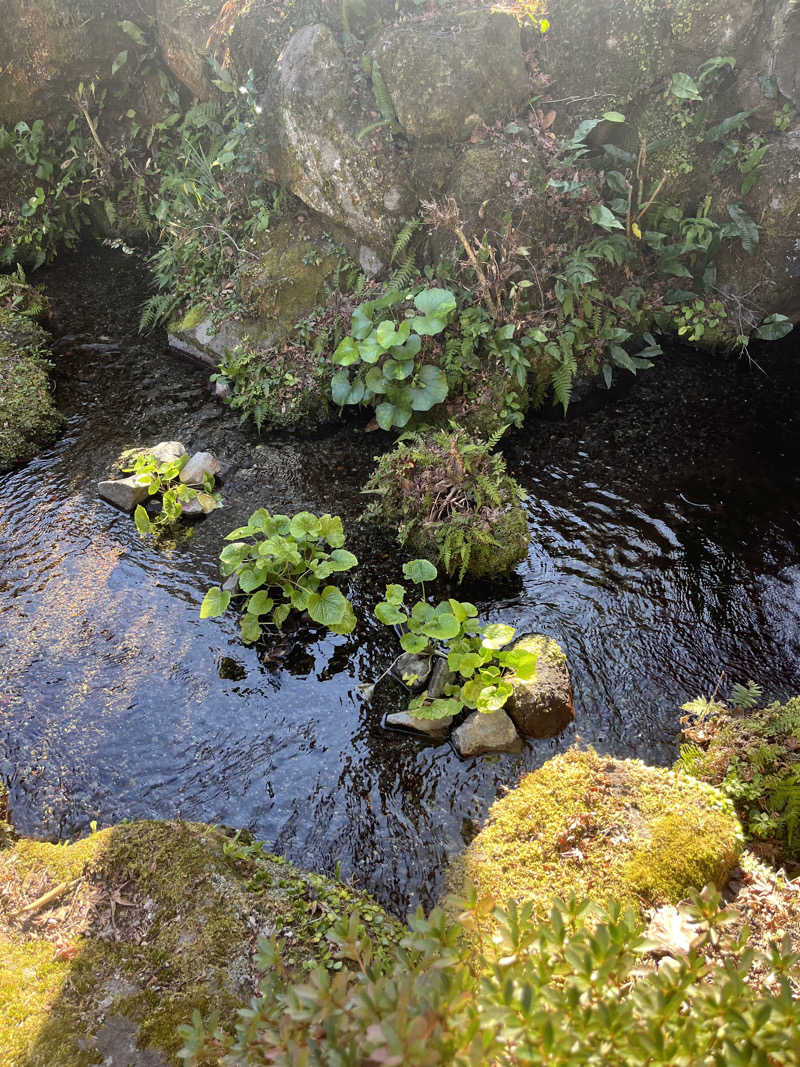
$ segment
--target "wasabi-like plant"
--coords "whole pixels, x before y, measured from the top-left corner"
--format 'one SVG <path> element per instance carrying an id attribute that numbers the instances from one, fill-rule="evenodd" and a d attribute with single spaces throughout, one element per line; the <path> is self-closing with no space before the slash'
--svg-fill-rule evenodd
<path id="1" fill-rule="evenodd" d="M 220 494 L 214 492 L 214 476 L 208 473 L 204 474 L 202 488 L 191 486 L 180 481 L 180 473 L 188 461 L 189 455 L 183 455 L 173 460 L 163 462 L 151 453 L 143 453 L 137 457 L 132 466 L 123 468 L 124 473 L 134 473 L 138 484 L 146 487 L 151 498 L 161 493 L 162 510 L 152 519 L 142 505 L 137 506 L 134 513 L 134 519 L 137 529 L 142 536 L 149 534 L 156 536 L 177 524 L 182 516 L 184 504 L 197 500 L 205 513 L 209 513 L 221 505 Z"/>
<path id="2" fill-rule="evenodd" d="M 377 424 L 384 430 L 406 426 L 414 412 L 424 412 L 443 402 L 448 394 L 448 380 L 441 368 L 426 360 L 428 339 L 439 335 L 446 329 L 456 310 L 456 297 L 449 289 L 431 288 L 422 290 L 413 297 L 413 306 L 402 319 L 398 314 L 410 295 L 393 289 L 380 298 L 362 303 L 353 311 L 350 334 L 341 341 L 332 356 L 333 363 L 342 368 L 332 379 L 332 398 L 338 406 L 374 403 Z M 396 318 L 381 314 L 394 307 Z"/>
<path id="3" fill-rule="evenodd" d="M 229 542 L 220 555 L 220 570 L 224 578 L 236 578 L 235 588 L 212 587 L 206 594 L 201 606 L 201 619 L 223 615 L 233 598 L 242 598 L 241 635 L 247 645 L 260 639 L 265 623 L 280 629 L 292 610 L 304 613 L 334 633 L 347 635 L 354 629 L 356 621 L 351 604 L 336 586 L 321 584 L 332 575 L 352 569 L 358 562 L 356 556 L 343 548 L 345 541 L 341 519 L 328 513 L 318 517 L 308 512 L 301 512 L 293 516 L 273 515 L 261 507 L 251 515 L 247 525 L 234 530 L 225 537 Z"/>
<path id="4" fill-rule="evenodd" d="M 464 707 L 491 714 L 503 707 L 513 692 L 512 677 L 527 681 L 535 677 L 538 656 L 528 651 L 507 647 L 514 638 L 516 628 L 498 622 L 484 626 L 477 621 L 476 605 L 451 598 L 434 605 L 425 597 L 425 583 L 435 580 L 438 574 L 436 567 L 426 559 L 417 559 L 403 565 L 403 575 L 422 588 L 422 598 L 409 607 L 405 604 L 406 588 L 399 584 L 388 584 L 385 599 L 376 606 L 375 615 L 385 625 L 402 627 L 404 631 L 400 643 L 406 652 L 420 654 L 431 652 L 439 644 L 446 650 L 449 670 L 457 675 L 456 682 L 445 686 L 445 697 L 430 698 L 427 689 L 410 702 L 409 711 L 418 718 L 437 719 L 458 714 Z"/>

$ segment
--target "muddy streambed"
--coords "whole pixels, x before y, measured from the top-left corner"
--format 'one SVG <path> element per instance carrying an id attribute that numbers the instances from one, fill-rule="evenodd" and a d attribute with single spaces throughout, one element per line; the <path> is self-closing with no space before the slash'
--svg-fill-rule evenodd
<path id="1" fill-rule="evenodd" d="M 576 727 L 555 741 L 532 743 L 519 755 L 462 762 L 448 745 L 432 746 L 382 729 L 382 715 L 400 704 L 364 702 L 357 686 L 382 671 L 395 653 L 393 638 L 370 615 L 386 581 L 396 580 L 403 557 L 389 540 L 356 523 L 373 455 L 388 443 L 354 425 L 312 439 L 259 437 L 209 396 L 206 373 L 169 354 L 161 337 L 142 339 L 135 333 L 144 277 L 137 261 L 106 250 L 86 249 L 43 273 L 55 306 L 58 404 L 69 420 L 64 438 L 34 462 L 5 479 L 0 500 L 0 774 L 8 781 L 14 821 L 26 835 L 64 839 L 125 818 L 177 816 L 246 827 L 303 866 L 350 877 L 398 913 L 436 898 L 448 855 L 462 848 L 500 789 L 579 737 L 609 752 L 669 764 L 676 756 L 680 702 L 714 688 L 722 670 L 731 681 L 757 679 L 771 698 L 800 690 L 800 367 L 791 342 L 760 358 L 764 374 L 739 361 L 674 351 L 618 399 L 566 421 L 536 419 L 503 446 L 513 473 L 526 488 L 533 542 L 528 559 L 505 584 L 463 587 L 485 617 L 552 634 L 567 650 L 576 695 Z M 360 563 L 348 591 L 360 617 L 359 629 L 347 638 L 300 630 L 269 653 L 242 646 L 234 616 L 201 622 L 198 604 L 215 580 L 223 535 L 259 506 L 286 513 L 303 509 L 341 514 Z M 163 439 L 215 450 L 234 466 L 223 492 L 227 507 L 199 525 L 193 538 L 165 551 L 140 540 L 130 519 L 96 498 L 96 483 L 122 448 Z"/>

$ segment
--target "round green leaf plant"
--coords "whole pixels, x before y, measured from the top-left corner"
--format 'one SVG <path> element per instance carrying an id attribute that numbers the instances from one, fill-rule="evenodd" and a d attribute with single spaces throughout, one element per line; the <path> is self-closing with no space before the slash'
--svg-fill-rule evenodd
<path id="1" fill-rule="evenodd" d="M 206 514 L 221 506 L 221 495 L 214 491 L 215 477 L 207 472 L 204 476 L 202 487 L 183 484 L 180 480 L 180 472 L 189 460 L 189 455 L 183 455 L 173 460 L 163 462 L 151 453 L 146 452 L 137 456 L 132 465 L 124 468 L 124 473 L 133 473 L 139 485 L 146 486 L 150 497 L 161 494 L 162 510 L 152 519 L 143 506 L 138 504 L 134 512 L 135 525 L 141 535 L 152 534 L 156 536 L 168 528 L 174 527 L 181 518 L 184 504 L 197 500 Z"/>
<path id="2" fill-rule="evenodd" d="M 374 404 L 376 421 L 385 430 L 406 426 L 414 412 L 427 411 L 446 400 L 448 390 L 447 378 L 443 370 L 431 361 L 431 346 L 427 340 L 443 333 L 456 311 L 456 297 L 449 289 L 427 288 L 415 294 L 410 309 L 407 305 L 409 294 L 392 290 L 380 298 L 365 302 L 355 309 L 351 323 L 351 334 L 343 339 L 333 354 L 332 360 L 340 369 L 332 378 L 332 398 L 337 405 Z M 394 309 L 394 318 L 385 314 L 390 307 Z"/>
<path id="3" fill-rule="evenodd" d="M 456 674 L 456 680 L 445 687 L 444 697 L 430 698 L 427 689 L 412 700 L 408 710 L 416 717 L 433 720 L 457 714 L 465 708 L 491 714 L 503 707 L 513 692 L 513 678 L 531 681 L 536 675 L 537 655 L 528 651 L 508 648 L 515 635 L 515 628 L 502 622 L 482 626 L 477 619 L 477 609 L 473 604 L 449 598 L 434 605 L 425 597 L 425 583 L 437 578 L 437 568 L 426 559 L 418 559 L 405 564 L 402 571 L 407 579 L 422 587 L 422 598 L 409 607 L 405 604 L 406 588 L 400 584 L 387 585 L 385 599 L 375 607 L 375 616 L 385 625 L 402 627 L 401 645 L 404 651 L 414 654 L 432 654 L 437 646 L 446 652 L 449 670 Z"/>
<path id="4" fill-rule="evenodd" d="M 201 618 L 215 617 L 225 613 L 233 597 L 242 598 L 241 634 L 246 645 L 259 641 L 265 625 L 281 628 L 292 610 L 305 614 L 335 634 L 348 634 L 354 629 L 356 621 L 351 604 L 336 586 L 323 583 L 331 576 L 352 569 L 358 562 L 356 556 L 344 548 L 345 538 L 340 517 L 327 514 L 318 516 L 303 511 L 293 516 L 272 515 L 262 507 L 251 515 L 247 525 L 234 530 L 225 537 L 228 543 L 220 555 L 220 571 L 224 578 L 237 577 L 236 590 L 216 586 L 207 591 L 201 606 Z"/>

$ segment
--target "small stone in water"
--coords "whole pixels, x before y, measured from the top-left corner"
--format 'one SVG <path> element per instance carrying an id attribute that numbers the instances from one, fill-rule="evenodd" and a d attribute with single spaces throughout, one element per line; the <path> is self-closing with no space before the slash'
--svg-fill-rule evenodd
<path id="1" fill-rule="evenodd" d="M 447 716 L 443 718 L 433 720 L 417 718 L 407 710 L 396 713 L 389 714 L 386 719 L 387 726 L 411 730 L 434 739 L 442 739 L 447 736 L 453 720 L 453 716 Z"/>
<path id="2" fill-rule="evenodd" d="M 452 738 L 457 751 L 463 758 L 497 752 L 519 753 L 522 748 L 522 742 L 511 719 L 503 709 L 490 713 L 474 712 L 457 728 L 453 731 Z"/>
<path id="3" fill-rule="evenodd" d="M 166 463 L 174 461 L 187 454 L 187 451 L 181 442 L 175 441 L 163 441 L 158 443 L 148 450 L 144 450 L 145 452 L 149 451 L 160 463 Z"/>
<path id="4" fill-rule="evenodd" d="M 222 471 L 222 465 L 212 452 L 198 452 L 193 454 L 180 473 L 180 479 L 183 484 L 198 485 L 202 484 L 206 473 L 214 477 Z"/>
<path id="5" fill-rule="evenodd" d="M 114 480 L 105 480 L 98 483 L 98 492 L 101 498 L 128 512 L 132 511 L 136 506 L 144 502 L 148 496 L 148 488 L 138 483 L 137 476 L 134 475 L 124 479 Z"/>
<path id="6" fill-rule="evenodd" d="M 431 671 L 431 656 L 404 653 L 399 656 L 394 665 L 393 672 L 396 677 L 402 681 L 413 691 L 421 690 Z"/>

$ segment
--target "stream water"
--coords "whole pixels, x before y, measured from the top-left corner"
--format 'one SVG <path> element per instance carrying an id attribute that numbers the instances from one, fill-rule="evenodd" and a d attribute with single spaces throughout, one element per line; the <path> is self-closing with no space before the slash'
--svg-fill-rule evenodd
<path id="1" fill-rule="evenodd" d="M 389 689 L 370 705 L 356 687 L 379 674 L 395 654 L 394 637 L 372 619 L 371 608 L 404 559 L 391 540 L 356 522 L 373 455 L 389 443 L 352 425 L 312 439 L 259 437 L 208 395 L 207 373 L 169 354 L 162 337 L 141 339 L 135 329 L 146 276 L 134 258 L 91 247 L 43 272 L 55 310 L 57 400 L 68 419 L 66 434 L 34 462 L 5 478 L 0 499 L 0 773 L 9 784 L 12 815 L 21 833 L 74 839 L 95 819 L 104 826 L 125 818 L 190 818 L 247 827 L 296 863 L 325 872 L 340 871 L 397 913 L 436 900 L 448 856 L 461 849 L 502 787 L 579 738 L 613 754 L 669 764 L 676 756 L 680 703 L 721 683 L 757 679 L 771 699 L 800 690 L 800 372 L 796 339 L 758 356 L 763 372 L 740 360 L 676 351 L 666 355 L 622 396 L 568 420 L 535 418 L 503 447 L 511 470 L 525 488 L 533 541 L 528 559 L 506 583 L 462 588 L 484 616 L 553 635 L 566 648 L 575 690 L 577 723 L 558 740 L 528 744 L 522 755 L 462 761 L 451 748 L 384 731 L 381 717 L 401 704 L 402 693 Z M 199 602 L 216 575 L 222 536 L 259 506 L 288 514 L 301 509 L 341 514 L 360 562 L 348 590 L 361 621 L 348 639 L 300 629 L 267 653 L 242 646 L 234 616 L 201 622 Z M 122 449 L 163 439 L 214 450 L 232 465 L 224 487 L 225 508 L 198 525 L 194 537 L 166 550 L 140 540 L 130 518 L 96 498 L 96 484 Z"/>

